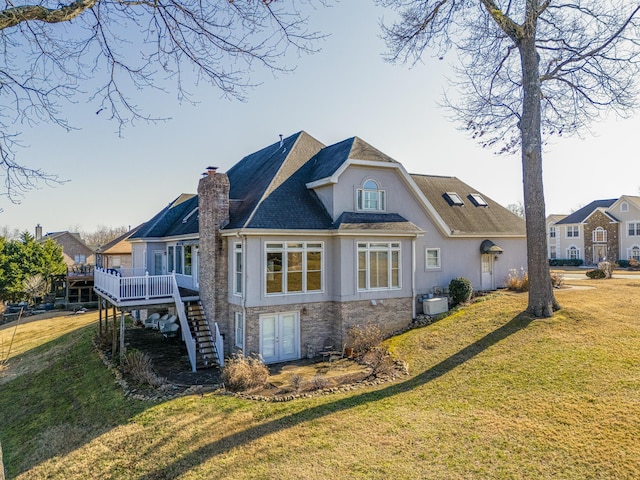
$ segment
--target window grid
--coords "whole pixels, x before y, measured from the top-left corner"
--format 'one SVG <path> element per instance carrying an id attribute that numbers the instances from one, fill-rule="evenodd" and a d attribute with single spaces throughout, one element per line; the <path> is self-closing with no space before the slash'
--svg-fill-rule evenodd
<path id="1" fill-rule="evenodd" d="M 358 243 L 358 290 L 364 291 L 369 290 L 374 290 L 393 289 L 400 288 L 400 243 L 392 242 L 387 243 L 379 242 L 369 242 L 365 243 Z"/>
<path id="2" fill-rule="evenodd" d="M 363 187 L 357 190 L 357 209 L 363 211 L 384 211 L 386 207 L 385 202 L 385 191 L 381 189 L 378 183 L 373 180 L 368 180 L 364 182 Z"/>
<path id="3" fill-rule="evenodd" d="M 244 317 L 242 312 L 235 312 L 235 346 L 242 349 L 244 348 Z"/>
<path id="4" fill-rule="evenodd" d="M 628 225 L 628 236 L 640 236 L 640 222 L 629 222 Z"/>
<path id="5" fill-rule="evenodd" d="M 597 227 L 593 232 L 592 236 L 593 238 L 593 242 L 596 243 L 606 243 L 607 241 L 607 231 L 601 227 Z"/>
<path id="6" fill-rule="evenodd" d="M 579 236 L 579 226 L 575 225 L 573 226 L 568 226 L 567 229 L 567 238 L 578 238 Z"/>
<path id="7" fill-rule="evenodd" d="M 437 269 L 441 268 L 440 252 L 440 248 L 426 248 L 426 269 Z"/>
<path id="8" fill-rule="evenodd" d="M 266 243 L 266 264 L 265 268 L 266 282 L 266 295 L 283 294 L 290 294 L 322 291 L 322 276 L 323 242 L 279 242 L 279 243 Z"/>
<path id="9" fill-rule="evenodd" d="M 579 259 L 579 250 L 577 247 L 573 246 L 572 246 L 567 250 L 568 254 L 569 255 L 567 255 L 569 259 Z"/>
<path id="10" fill-rule="evenodd" d="M 234 243 L 234 257 L 233 261 L 234 281 L 234 295 L 243 295 L 243 258 L 242 243 Z"/>

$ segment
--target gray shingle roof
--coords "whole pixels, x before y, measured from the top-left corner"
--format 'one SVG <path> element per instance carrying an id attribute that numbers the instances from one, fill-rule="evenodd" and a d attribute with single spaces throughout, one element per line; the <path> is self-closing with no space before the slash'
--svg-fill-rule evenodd
<path id="1" fill-rule="evenodd" d="M 140 227 L 137 232 L 131 235 L 130 239 L 144 238 L 159 238 L 176 236 L 180 235 L 197 234 L 199 230 L 198 223 L 198 216 L 197 211 L 193 212 L 198 206 L 198 197 L 194 194 L 182 194 L 168 205 L 151 219 Z"/>
<path id="2" fill-rule="evenodd" d="M 342 230 L 365 230 L 369 229 L 401 231 L 417 233 L 422 232 L 420 228 L 400 215 L 395 213 L 373 213 L 351 212 L 343 212 L 334 223 L 334 228 Z"/>
<path id="3" fill-rule="evenodd" d="M 584 222 L 596 209 L 601 208 L 607 208 L 611 206 L 618 199 L 607 199 L 605 200 L 597 200 L 592 202 L 567 216 L 563 219 L 557 222 L 558 225 L 565 224 L 575 224 Z"/>
<path id="4" fill-rule="evenodd" d="M 476 206 L 469 196 L 480 192 L 454 177 L 419 175 L 412 174 L 411 176 L 419 188 L 443 220 L 451 230 L 451 234 L 484 235 L 525 235 L 525 221 L 483 194 L 482 195 L 488 206 Z M 462 206 L 452 205 L 448 202 L 445 196 L 445 192 L 456 192 L 463 202 Z"/>

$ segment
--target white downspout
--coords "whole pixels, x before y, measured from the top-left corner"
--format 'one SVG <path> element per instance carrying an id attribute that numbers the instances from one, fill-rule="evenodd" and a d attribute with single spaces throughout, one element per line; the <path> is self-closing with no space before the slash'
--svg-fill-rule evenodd
<path id="1" fill-rule="evenodd" d="M 416 294 L 417 296 L 416 287 L 416 242 L 417 236 L 412 237 L 412 286 L 411 284 L 412 290 L 412 319 L 415 319 L 417 315 L 416 312 Z"/>
<path id="2" fill-rule="evenodd" d="M 242 299 L 241 303 L 242 311 L 243 333 L 242 346 L 242 354 L 246 356 L 246 302 L 247 294 L 246 296 L 247 282 L 246 283 L 247 275 L 247 263 L 246 259 L 247 253 L 246 239 L 246 235 L 242 235 L 242 259 L 243 263 L 242 276 L 243 287 L 242 292 Z"/>

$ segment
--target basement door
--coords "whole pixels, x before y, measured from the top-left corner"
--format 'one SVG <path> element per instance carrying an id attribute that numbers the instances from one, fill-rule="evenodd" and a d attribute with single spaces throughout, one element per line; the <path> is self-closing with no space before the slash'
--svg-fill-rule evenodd
<path id="1" fill-rule="evenodd" d="M 284 313 L 260 315 L 259 319 L 260 325 L 260 353 L 265 363 L 273 363 L 298 359 L 299 357 L 299 320 L 297 312 L 287 312 Z"/>
<path id="2" fill-rule="evenodd" d="M 481 254 L 481 290 L 486 291 L 495 290 L 494 276 L 493 272 L 494 268 L 494 261 L 493 254 Z"/>

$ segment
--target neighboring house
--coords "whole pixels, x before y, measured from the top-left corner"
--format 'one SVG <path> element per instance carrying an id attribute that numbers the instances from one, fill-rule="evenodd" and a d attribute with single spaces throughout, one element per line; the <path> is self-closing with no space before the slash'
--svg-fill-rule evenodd
<path id="1" fill-rule="evenodd" d="M 67 266 L 67 272 L 64 282 L 65 305 L 76 304 L 91 303 L 97 300 L 93 288 L 94 284 L 93 271 L 93 266 L 95 262 L 95 256 L 93 250 L 85 244 L 78 233 L 73 233 L 66 231 L 48 233 L 43 236 L 42 231 L 42 227 L 38 224 L 35 229 L 35 239 L 40 242 L 50 239 L 56 242 L 62 249 L 64 260 Z"/>
<path id="2" fill-rule="evenodd" d="M 137 232 L 140 226 L 130 230 L 108 243 L 96 249 L 96 266 L 107 269 L 117 270 L 124 269 L 131 269 L 133 265 L 132 260 L 132 248 L 131 244 L 127 239 Z"/>
<path id="3" fill-rule="evenodd" d="M 510 270 L 526 267 L 525 221 L 457 178 L 409 174 L 400 163 L 356 137 L 327 147 L 303 131 L 243 158 L 225 174 L 210 168 L 199 182 L 197 195 L 183 193 L 131 236 L 134 270 L 143 270 L 158 278 L 170 277 L 183 294 L 200 300 L 207 320 L 224 335 L 224 352 L 258 353 L 268 363 L 298 359 L 322 348 L 325 344 L 344 345 L 349 327 L 374 321 L 388 334 L 406 327 L 422 308 L 418 301 L 425 294 L 444 289 L 454 277 L 468 277 L 475 290 L 492 290 L 504 285 Z M 126 278 L 122 278 L 118 292 L 105 286 L 113 279 L 103 272 L 97 291 L 117 306 L 135 308 L 155 303 L 147 291 L 144 299 L 126 298 L 121 294 Z M 176 299 L 176 311 L 180 315 L 184 303 Z M 182 327 L 188 328 L 186 315 Z"/>
<path id="4" fill-rule="evenodd" d="M 640 197 L 624 195 L 618 199 L 595 200 L 570 215 L 552 216 L 547 217 L 547 231 L 549 242 L 549 259 L 574 259 L 581 260 L 588 265 L 595 265 L 604 260 L 614 261 L 634 259 L 640 259 Z"/>
<path id="5" fill-rule="evenodd" d="M 38 224 L 35 229 L 35 239 L 40 242 L 50 238 L 57 243 L 62 249 L 65 263 L 67 264 L 67 267 L 72 269 L 77 266 L 90 265 L 95 264 L 95 256 L 93 250 L 88 246 L 84 242 L 81 238 L 79 233 L 73 233 L 68 231 L 54 232 L 48 233 L 43 236 L 42 231 L 42 227 Z"/>

